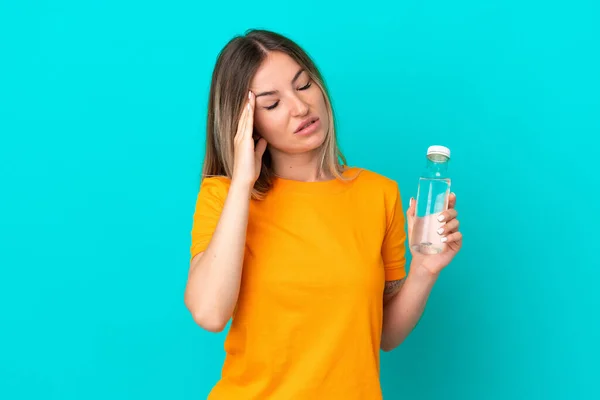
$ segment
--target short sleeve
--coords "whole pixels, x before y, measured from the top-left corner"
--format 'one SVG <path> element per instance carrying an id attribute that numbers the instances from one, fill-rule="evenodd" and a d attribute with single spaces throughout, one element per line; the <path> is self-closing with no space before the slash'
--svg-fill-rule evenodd
<path id="1" fill-rule="evenodd" d="M 226 178 L 216 177 L 203 178 L 197 198 L 193 218 L 193 222 L 191 234 L 191 243 L 190 254 L 192 258 L 201 252 L 205 251 L 210 241 L 215 230 L 221 214 L 230 184 Z"/>
<path id="2" fill-rule="evenodd" d="M 397 184 L 394 184 L 392 192 L 388 194 L 386 210 L 387 216 L 387 227 L 384 239 L 382 245 L 382 255 L 385 271 L 385 280 L 390 281 L 403 279 L 406 275 L 406 252 L 405 245 L 406 241 L 405 224 L 405 219 L 400 195 Z"/>

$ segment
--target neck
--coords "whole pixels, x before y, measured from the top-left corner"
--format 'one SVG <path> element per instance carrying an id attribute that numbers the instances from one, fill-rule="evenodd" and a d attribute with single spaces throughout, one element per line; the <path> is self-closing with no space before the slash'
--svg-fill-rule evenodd
<path id="1" fill-rule="evenodd" d="M 272 164 L 275 175 L 281 178 L 286 179 L 307 182 L 322 181 L 334 178 L 327 173 L 320 170 L 322 153 L 319 148 L 311 152 L 296 154 L 286 154 L 275 151 L 271 151 Z"/>

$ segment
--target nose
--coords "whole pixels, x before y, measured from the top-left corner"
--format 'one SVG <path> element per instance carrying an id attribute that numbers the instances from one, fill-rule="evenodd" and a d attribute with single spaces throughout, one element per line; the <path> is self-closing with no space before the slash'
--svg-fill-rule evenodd
<path id="1" fill-rule="evenodd" d="M 295 95 L 291 97 L 291 111 L 293 116 L 296 117 L 302 117 L 308 114 L 309 110 L 309 107 L 307 103 L 302 100 L 299 96 Z"/>

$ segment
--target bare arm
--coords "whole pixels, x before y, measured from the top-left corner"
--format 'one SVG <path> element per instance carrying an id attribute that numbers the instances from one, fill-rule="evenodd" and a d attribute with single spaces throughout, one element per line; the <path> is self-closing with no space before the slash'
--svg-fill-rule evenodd
<path id="1" fill-rule="evenodd" d="M 234 156 L 233 177 L 215 230 L 205 251 L 195 256 L 191 262 L 184 298 L 185 303 L 197 324 L 210 331 L 217 332 L 223 329 L 231 317 L 237 302 L 240 288 L 251 192 L 255 182 L 259 175 L 262 164 L 261 160 L 267 145 L 265 140 L 261 139 L 255 144 L 253 138 L 253 117 L 255 102 L 255 97 L 249 93 L 249 100 L 242 113 L 234 140 Z"/>
<path id="2" fill-rule="evenodd" d="M 409 271 L 408 277 L 404 280 L 386 282 L 384 294 L 383 326 L 382 330 L 381 349 L 385 351 L 390 351 L 402 343 L 415 327 L 422 316 L 431 291 L 442 269 L 447 266 L 462 247 L 462 235 L 458 230 L 460 222 L 456 219 L 457 213 L 455 209 L 456 195 L 450 194 L 449 209 L 443 213 L 444 219 L 443 231 L 439 233 L 444 237 L 447 248 L 439 254 L 425 256 L 414 254 Z M 409 231 L 407 237 L 412 237 L 412 227 L 414 222 L 416 202 L 412 199 L 407 213 Z"/>
<path id="3" fill-rule="evenodd" d="M 250 188 L 244 185 L 237 185 L 232 181 L 221 216 L 206 251 L 197 255 L 192 259 L 184 298 L 186 306 L 190 311 L 197 324 L 210 331 L 215 332 L 221 331 L 225 327 L 233 312 L 238 298 L 244 253 L 249 207 Z"/>
<path id="4" fill-rule="evenodd" d="M 437 275 L 434 275 L 419 267 L 411 265 L 408 277 L 404 280 L 386 282 L 386 288 L 384 294 L 384 307 L 383 326 L 381 344 L 381 349 L 385 351 L 389 351 L 400 345 L 412 331 L 419 321 L 424 311 L 429 295 L 434 284 L 437 279 Z"/>

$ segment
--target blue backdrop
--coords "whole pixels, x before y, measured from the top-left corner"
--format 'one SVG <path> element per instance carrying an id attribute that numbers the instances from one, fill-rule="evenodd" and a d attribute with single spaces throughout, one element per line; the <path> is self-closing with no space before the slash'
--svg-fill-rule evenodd
<path id="1" fill-rule="evenodd" d="M 369 168 L 399 181 L 405 206 L 415 193 L 428 144 L 444 144 L 452 149 L 451 173 L 465 240 L 464 249 L 438 281 L 420 325 L 398 350 L 382 355 L 382 381 L 385 399 L 549 399 L 600 398 L 600 390 L 593 380 L 599 376 L 598 282 L 600 277 L 597 240 L 600 61 L 600 8 L 597 1 L 374 1 L 353 5 L 343 2 L 261 3 L 235 0 L 205 5 L 201 2 L 35 1 L 0 1 L 0 374 L 0 399 L 204 399 L 221 372 L 224 334 L 208 334 L 195 325 L 183 304 L 192 216 L 202 160 L 208 89 L 216 54 L 231 37 L 250 28 L 267 28 L 291 36 L 313 56 L 329 84 L 337 114 L 341 144 L 351 164 Z"/>

